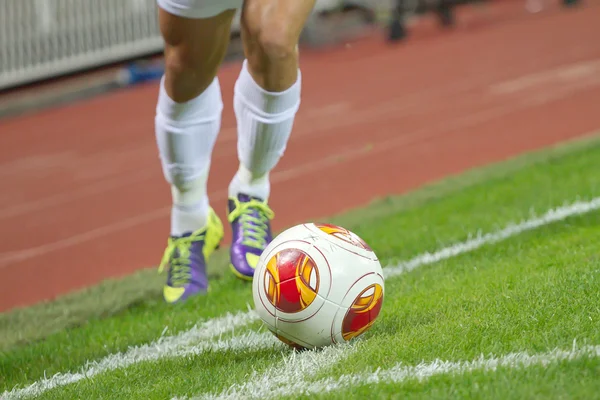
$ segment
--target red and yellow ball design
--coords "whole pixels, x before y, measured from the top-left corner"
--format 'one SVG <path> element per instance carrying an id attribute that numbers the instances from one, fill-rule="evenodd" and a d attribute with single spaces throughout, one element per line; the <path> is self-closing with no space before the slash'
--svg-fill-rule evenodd
<path id="1" fill-rule="evenodd" d="M 376 283 L 367 287 L 357 296 L 352 305 L 347 311 L 342 324 L 342 337 L 347 341 L 362 334 L 372 326 L 380 312 L 383 301 L 383 287 Z"/>
<path id="2" fill-rule="evenodd" d="M 322 223 L 316 223 L 315 226 L 322 231 L 326 233 L 344 241 L 348 243 L 356 246 L 365 250 L 372 251 L 372 250 L 367 244 L 364 240 L 354 233 L 342 227 L 330 224 Z"/>
<path id="3" fill-rule="evenodd" d="M 297 313 L 307 308 L 316 299 L 319 288 L 319 274 L 316 264 L 312 258 L 301 250 L 293 248 L 289 248 L 276 253 L 268 262 L 265 269 L 264 289 L 270 303 L 278 310 L 285 313 Z"/>

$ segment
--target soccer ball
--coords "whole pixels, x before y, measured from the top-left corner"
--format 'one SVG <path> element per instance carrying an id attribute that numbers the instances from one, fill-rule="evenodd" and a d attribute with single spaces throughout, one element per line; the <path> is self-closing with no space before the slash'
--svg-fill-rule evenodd
<path id="1" fill-rule="evenodd" d="M 305 223 L 289 228 L 277 236 L 262 253 L 255 270 L 252 287 L 255 310 L 270 331 L 283 342 L 293 347 L 313 349 L 348 341 L 362 334 L 372 326 L 381 310 L 384 294 L 384 280 L 381 265 L 375 253 L 360 237 L 345 228 L 329 224 Z"/>

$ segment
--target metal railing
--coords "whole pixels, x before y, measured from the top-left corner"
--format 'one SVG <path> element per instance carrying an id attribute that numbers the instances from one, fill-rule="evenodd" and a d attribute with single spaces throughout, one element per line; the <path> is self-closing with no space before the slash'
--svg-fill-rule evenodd
<path id="1" fill-rule="evenodd" d="M 83 69 L 99 66 L 161 51 L 163 43 L 158 31 L 156 0 L 0 0 L 0 90 L 11 87 Z M 315 12 L 322 11 L 340 6 L 345 0 L 318 0 Z M 239 14 L 234 21 L 233 31 L 239 30 Z M 354 0 L 354 4 L 370 0 Z"/>
<path id="2" fill-rule="evenodd" d="M 158 32 L 155 0 L 0 0 L 0 89 L 81 69 L 87 68 L 158 51 L 162 48 L 162 41 Z"/>

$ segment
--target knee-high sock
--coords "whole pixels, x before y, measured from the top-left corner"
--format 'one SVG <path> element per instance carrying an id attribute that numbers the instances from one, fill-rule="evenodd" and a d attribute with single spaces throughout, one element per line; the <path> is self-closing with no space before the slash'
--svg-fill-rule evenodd
<path id="1" fill-rule="evenodd" d="M 161 81 L 155 120 L 155 133 L 164 175 L 171 188 L 173 202 L 171 216 L 171 234 L 177 236 L 200 229 L 206 225 L 209 208 L 209 200 L 207 194 L 207 181 L 213 148 L 220 129 L 222 110 L 223 106 L 219 82 L 216 77 L 205 91 L 195 98 L 183 103 L 177 103 L 168 96 L 163 85 L 164 77 Z"/>
<path id="2" fill-rule="evenodd" d="M 301 76 L 298 70 L 298 80 L 289 88 L 282 92 L 269 92 L 260 87 L 254 80 L 247 69 L 247 61 L 244 61 L 241 72 L 235 85 L 234 100 L 234 108 L 237 121 L 238 139 L 237 151 L 240 163 L 239 168 L 229 186 L 229 196 L 234 197 L 241 193 L 267 200 L 270 194 L 269 172 L 274 168 L 284 153 L 291 133 L 296 113 L 300 105 L 301 85 Z"/>

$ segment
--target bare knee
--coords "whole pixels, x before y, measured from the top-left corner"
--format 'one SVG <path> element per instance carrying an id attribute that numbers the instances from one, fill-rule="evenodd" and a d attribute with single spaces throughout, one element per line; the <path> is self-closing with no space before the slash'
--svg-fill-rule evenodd
<path id="1" fill-rule="evenodd" d="M 296 81 L 298 66 L 298 43 L 301 31 L 314 5 L 314 0 L 246 0 L 242 14 L 242 29 L 245 51 L 251 75 L 261 87 L 270 91 L 281 91 L 287 89 Z"/>
<path id="2" fill-rule="evenodd" d="M 263 26 L 256 30 L 250 32 L 249 37 L 245 42 L 247 59 L 249 64 L 250 71 L 258 84 L 267 90 L 274 91 L 284 90 L 288 87 L 295 81 L 298 63 L 297 38 L 296 32 L 291 31 L 286 25 L 278 21 L 274 23 Z"/>
<path id="3" fill-rule="evenodd" d="M 278 23 L 265 27 L 258 35 L 257 39 L 258 49 L 265 61 L 271 63 L 270 64 L 297 60 L 297 39 L 295 32 L 291 32 L 285 25 Z"/>
<path id="4" fill-rule="evenodd" d="M 161 9 L 159 9 L 159 18 L 161 33 L 165 43 L 165 88 L 170 97 L 177 102 L 183 102 L 196 97 L 206 89 L 212 82 L 224 57 L 229 41 L 231 21 L 235 12 L 227 11 L 214 17 L 202 20 L 181 18 L 170 14 Z"/>
<path id="5" fill-rule="evenodd" d="M 199 59 L 196 53 L 179 48 L 166 46 L 165 51 L 165 86 L 170 95 L 175 101 L 182 102 L 194 98 L 204 91 L 213 80 L 218 70 L 218 64 L 212 65 L 204 60 Z"/>

